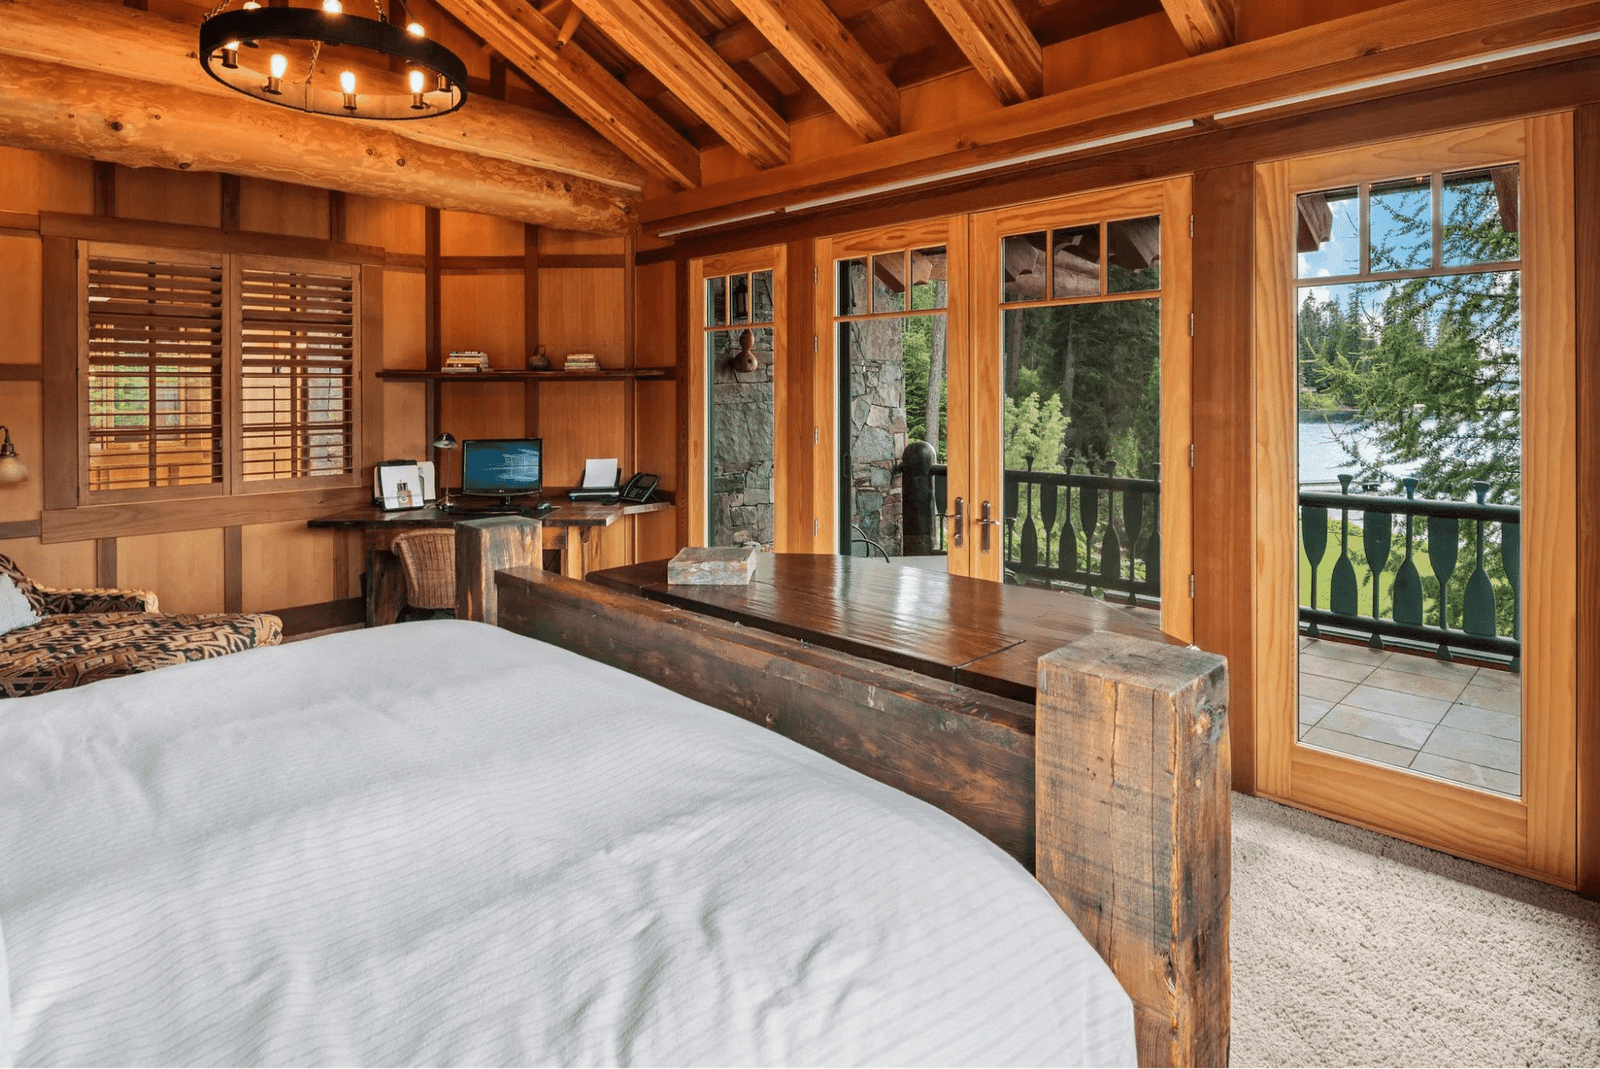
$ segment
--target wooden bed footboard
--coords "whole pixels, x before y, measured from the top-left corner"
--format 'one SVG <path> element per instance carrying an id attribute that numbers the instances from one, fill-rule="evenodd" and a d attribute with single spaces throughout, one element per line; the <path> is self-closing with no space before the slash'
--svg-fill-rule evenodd
<path id="1" fill-rule="evenodd" d="M 1038 707 L 527 567 L 498 572 L 492 585 L 498 625 L 578 652 L 767 727 L 953 814 L 1028 865 L 1111 967 L 1133 999 L 1141 1065 L 1227 1065 L 1229 1019 L 1228 931 L 1230 838 L 1225 666 L 1220 656 L 1101 632 L 1041 658 Z"/>

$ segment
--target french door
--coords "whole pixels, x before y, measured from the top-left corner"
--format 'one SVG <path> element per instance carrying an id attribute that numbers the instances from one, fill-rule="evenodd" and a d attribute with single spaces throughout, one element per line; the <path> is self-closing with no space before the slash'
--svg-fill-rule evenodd
<path id="1" fill-rule="evenodd" d="M 1257 169 L 1257 468 L 1256 786 L 1260 794 L 1567 887 L 1576 877 L 1576 566 L 1571 119 L 1561 114 L 1262 165 Z"/>
<path id="2" fill-rule="evenodd" d="M 1158 613 L 1162 630 L 1186 641 L 1192 638 L 1190 185 L 1182 178 L 991 211 L 972 217 L 972 311 L 970 377 L 957 400 L 966 410 L 965 474 L 950 485 L 967 501 L 967 575 L 1045 586 Z"/>

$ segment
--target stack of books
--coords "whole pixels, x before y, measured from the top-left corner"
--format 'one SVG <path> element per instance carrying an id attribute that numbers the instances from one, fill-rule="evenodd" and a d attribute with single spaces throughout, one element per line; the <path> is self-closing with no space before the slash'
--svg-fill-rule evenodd
<path id="1" fill-rule="evenodd" d="M 480 351 L 450 351 L 442 369 L 448 372 L 471 372 L 486 371 L 490 369 L 490 362 L 487 354 Z"/>
<path id="2" fill-rule="evenodd" d="M 595 370 L 599 367 L 595 353 L 571 353 L 566 356 L 564 363 L 564 370 Z"/>

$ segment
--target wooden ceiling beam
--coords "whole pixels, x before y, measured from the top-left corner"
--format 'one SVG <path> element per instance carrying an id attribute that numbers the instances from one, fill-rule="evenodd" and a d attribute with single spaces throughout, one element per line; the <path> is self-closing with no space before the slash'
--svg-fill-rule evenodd
<path id="1" fill-rule="evenodd" d="M 635 229 L 637 194 L 588 180 L 461 151 L 444 149 L 405 138 L 396 129 L 405 123 L 367 122 L 309 114 L 269 105 L 232 92 L 222 95 L 63 65 L 57 62 L 10 56 L 0 66 L 0 144 L 140 167 L 225 173 L 338 190 L 580 231 L 622 233 Z"/>
<path id="2" fill-rule="evenodd" d="M 694 188 L 700 184 L 699 152 L 575 43 L 561 44 L 559 28 L 525 0 L 436 0 L 443 7 L 522 72 L 561 101 L 602 136 L 652 174 L 679 188 Z"/>
<path id="3" fill-rule="evenodd" d="M 663 0 L 575 0 L 592 24 L 654 75 L 731 146 L 757 166 L 766 170 L 788 162 L 790 150 L 789 125 Z M 464 0 L 446 0 L 455 5 Z"/>
<path id="4" fill-rule="evenodd" d="M 751 23 L 818 93 L 850 128 L 867 140 L 878 140 L 899 133 L 899 91 L 823 0 L 733 0 Z"/>
<path id="5" fill-rule="evenodd" d="M 1042 48 L 1011 0 L 926 0 L 929 7 L 980 75 L 1004 104 L 1015 104 L 1038 97 L 1043 92 L 1044 76 Z"/>
<path id="6" fill-rule="evenodd" d="M 1189 55 L 1193 56 L 1231 46 L 1235 41 L 1237 11 L 1235 0 L 1161 0 L 1167 15 Z"/>
<path id="7" fill-rule="evenodd" d="M 969 182 L 979 168 L 996 178 L 1005 174 L 1010 158 L 1036 156 L 1015 166 L 1037 165 L 1038 154 L 1083 143 L 1085 157 L 1105 150 L 1094 142 L 1179 123 L 1232 126 L 1288 116 L 1600 54 L 1600 44 L 1585 42 L 1556 47 L 1561 41 L 1600 30 L 1600 0 L 1410 0 L 1399 0 L 1388 6 L 1057 93 L 985 116 L 982 123 L 960 122 L 913 132 L 690 193 L 651 198 L 642 208 L 642 221 L 651 232 L 677 234 L 716 227 L 720 218 L 747 220 L 826 198 L 832 212 L 848 200 L 923 188 L 927 197 L 946 179 Z M 1182 132 L 1148 135 L 1151 141 L 1180 136 Z M 1265 111 L 1241 110 L 1282 101 Z"/>
<path id="8" fill-rule="evenodd" d="M 197 26 L 113 4 L 88 4 L 78 0 L 31 0 L 27 3 L 6 5 L 4 28 L 0 33 L 0 55 L 34 59 L 231 98 L 239 95 L 205 74 L 196 58 Z M 612 185 L 637 193 L 643 187 L 644 171 L 583 123 L 475 95 L 469 108 L 428 120 L 385 124 L 399 137 L 440 148 L 477 154 L 544 171 L 552 171 Z"/>

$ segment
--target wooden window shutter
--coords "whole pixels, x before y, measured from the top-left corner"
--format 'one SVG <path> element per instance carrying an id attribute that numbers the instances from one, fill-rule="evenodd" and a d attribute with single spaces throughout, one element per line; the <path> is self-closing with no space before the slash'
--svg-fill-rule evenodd
<path id="1" fill-rule="evenodd" d="M 351 475 L 355 469 L 356 366 L 358 293 L 355 269 L 343 265 L 239 256 L 240 412 L 240 478 L 246 482 Z"/>
<path id="2" fill-rule="evenodd" d="M 86 244 L 83 248 L 85 358 L 86 438 L 84 484 L 90 494 L 206 486 L 223 482 L 222 437 L 224 326 L 224 270 L 221 256 L 125 246 Z"/>

